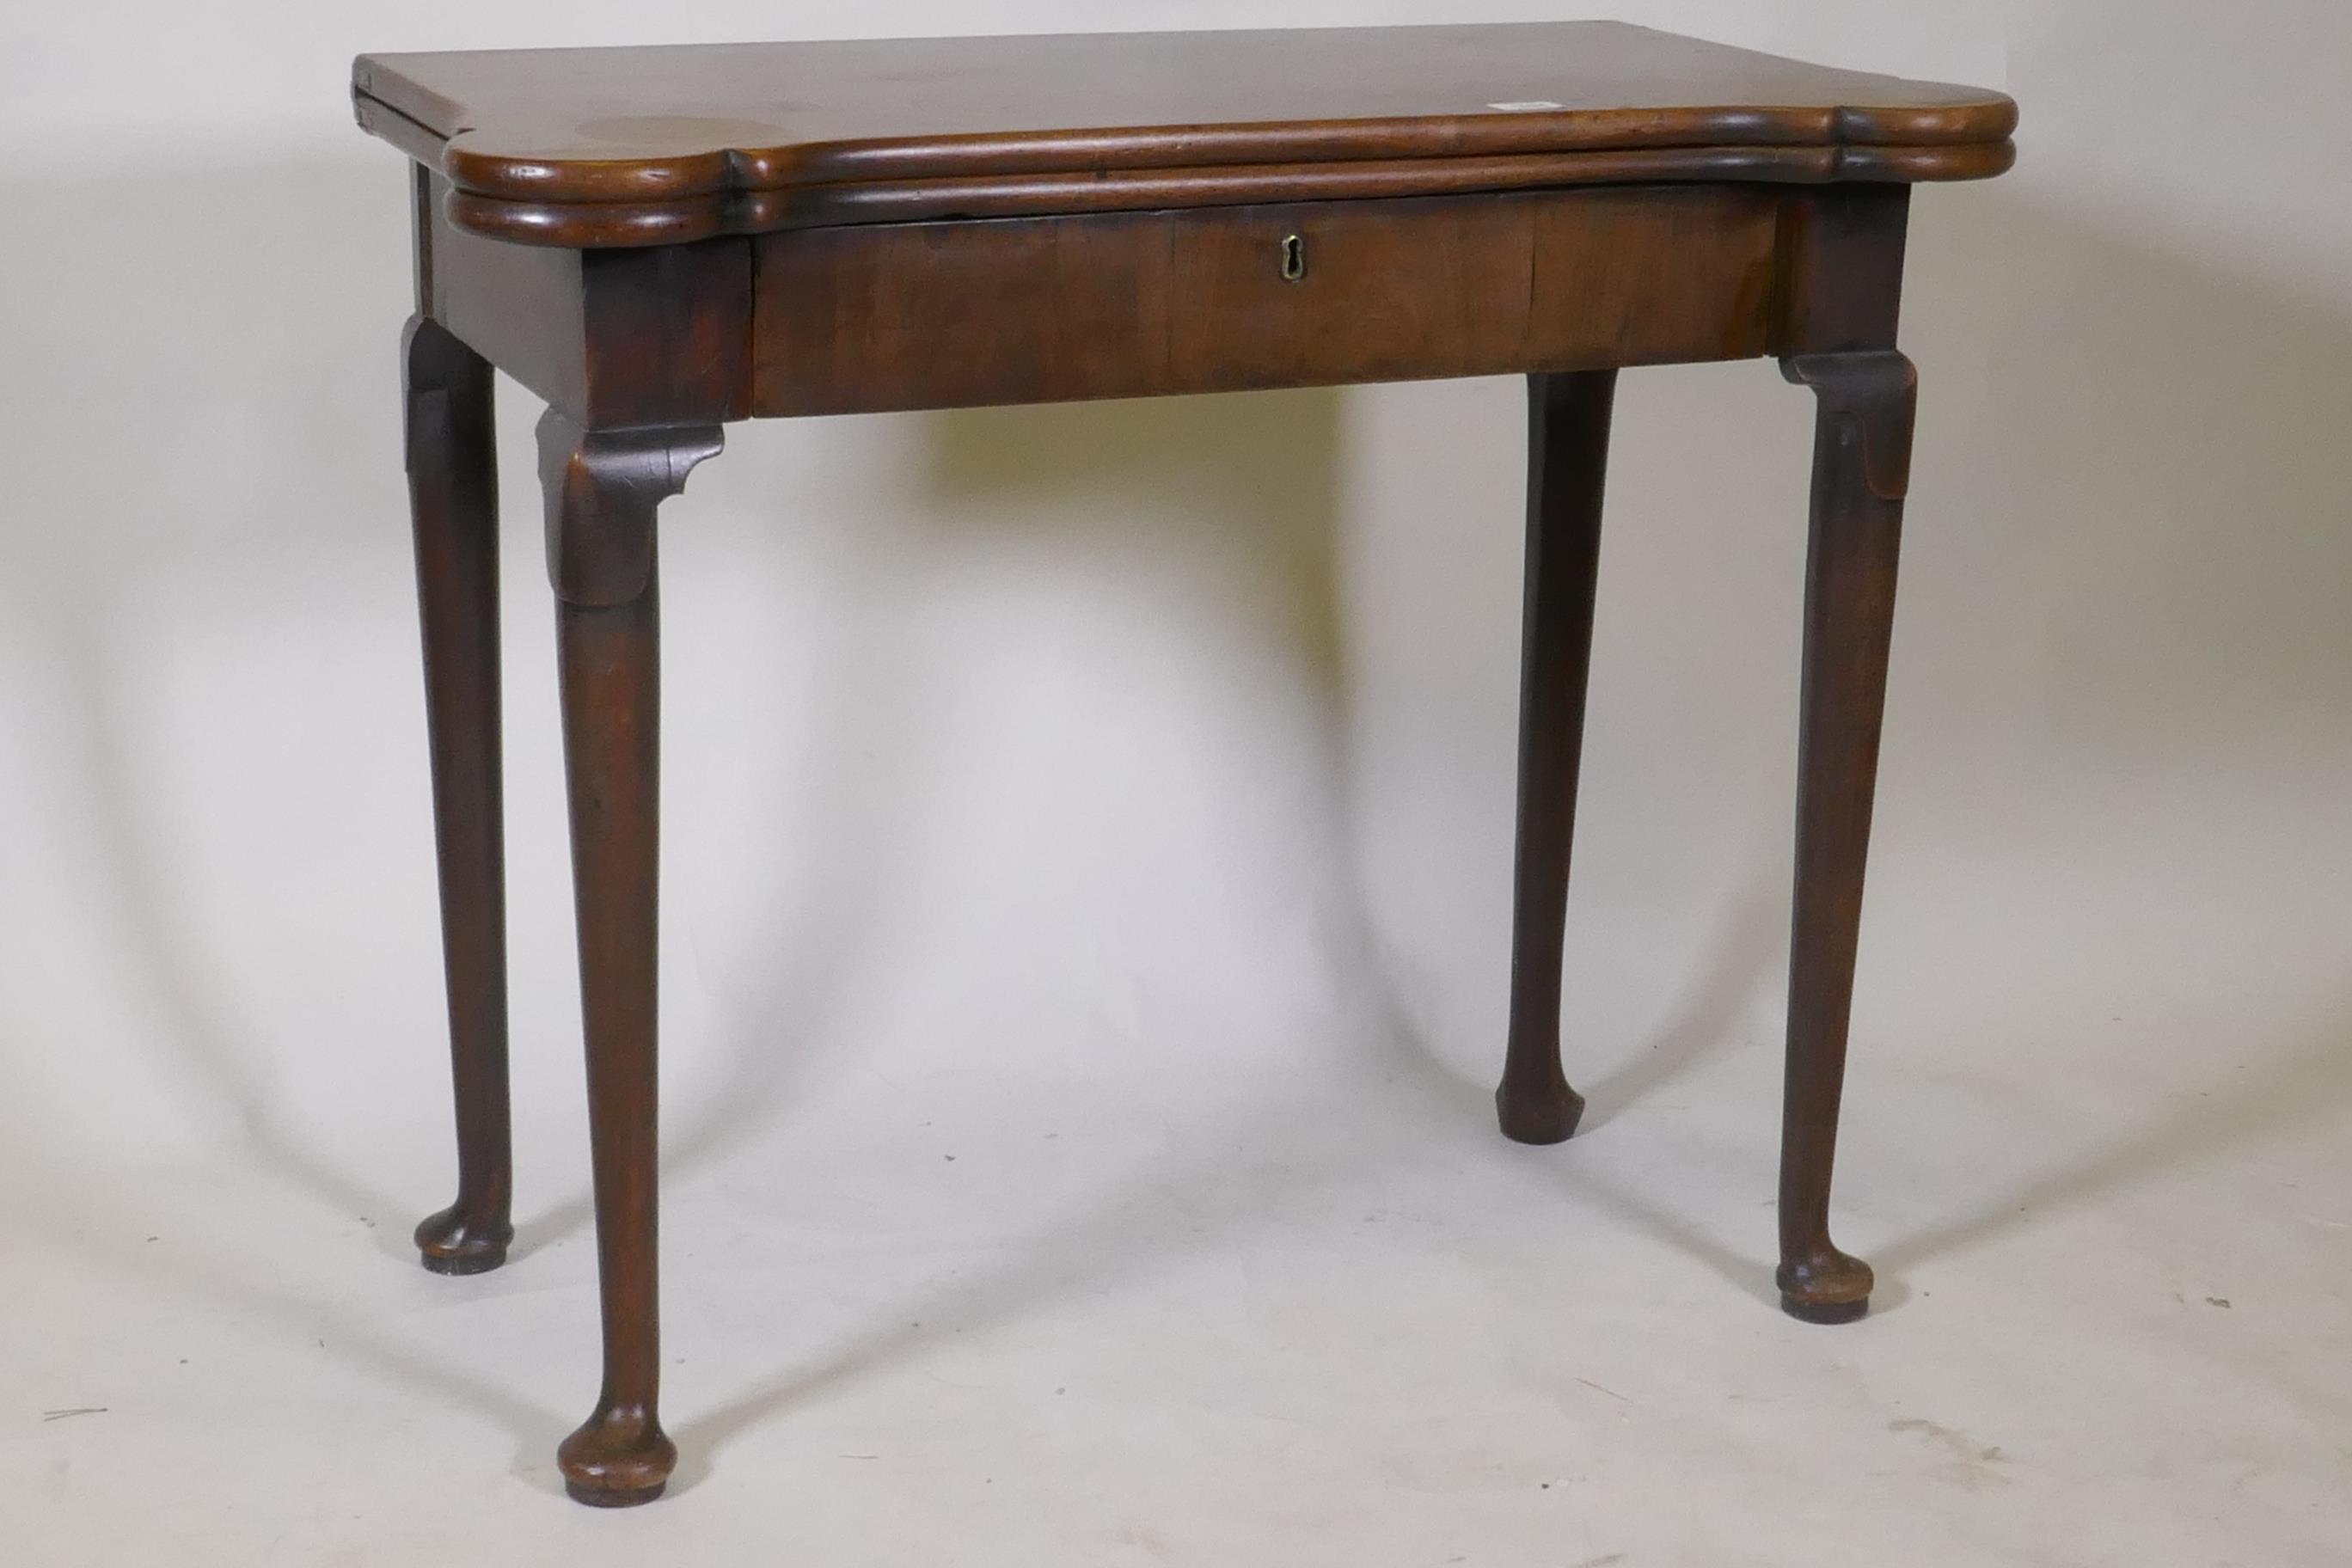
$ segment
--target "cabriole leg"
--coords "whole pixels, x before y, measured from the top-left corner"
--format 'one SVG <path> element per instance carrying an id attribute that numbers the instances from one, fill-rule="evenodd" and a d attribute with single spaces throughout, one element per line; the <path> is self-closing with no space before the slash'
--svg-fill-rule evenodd
<path id="1" fill-rule="evenodd" d="M 1530 375 L 1529 461 L 1511 993 L 1506 1065 L 1496 1100 L 1501 1131 L 1518 1142 L 1555 1143 L 1572 1135 L 1585 1104 L 1564 1077 L 1559 1038 L 1563 931 L 1593 621 L 1604 475 L 1615 380 L 1614 371 Z"/>
<path id="2" fill-rule="evenodd" d="M 1897 352 L 1885 350 L 1796 356 L 1782 362 L 1788 379 L 1812 387 L 1819 399 L 1806 593 L 1795 885 L 1782 1147 L 1779 1196 L 1780 1261 L 1777 1279 L 1786 1311 L 1811 1323 L 1843 1323 L 1864 1316 L 1874 1279 L 1868 1265 L 1839 1250 L 1831 1240 L 1828 1213 L 1891 633 L 1904 497 L 1906 493 L 1916 386 L 1912 363 Z"/>
<path id="3" fill-rule="evenodd" d="M 659 1423 L 656 1245 L 656 1042 L 659 664 L 654 518 L 660 500 L 680 489 L 690 468 L 720 447 L 716 427 L 591 432 L 551 411 L 538 427 L 552 581 L 558 599 L 560 667 L 588 1082 L 604 1344 L 603 1385 L 593 1415 L 562 1444 L 558 1458 L 572 1497 L 596 1506 L 629 1506 L 658 1498 L 677 1458 Z"/>
<path id="4" fill-rule="evenodd" d="M 502 829 L 498 530 L 491 366 L 436 322 L 421 316 L 410 321 L 404 344 L 407 465 L 417 570 L 459 1173 L 457 1201 L 419 1224 L 415 1236 L 425 1268 L 444 1274 L 476 1274 L 504 1263 L 512 1236 Z"/>

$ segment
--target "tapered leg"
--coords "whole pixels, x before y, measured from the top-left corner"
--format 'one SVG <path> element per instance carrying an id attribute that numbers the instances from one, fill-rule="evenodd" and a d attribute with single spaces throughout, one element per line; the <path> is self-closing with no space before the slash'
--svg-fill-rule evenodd
<path id="1" fill-rule="evenodd" d="M 420 316 L 410 322 L 404 343 L 407 461 L 417 567 L 459 1172 L 457 1201 L 421 1223 L 415 1235 L 425 1268 L 446 1274 L 472 1274 L 503 1263 L 512 1237 L 502 832 L 498 530 L 490 365 L 433 321 Z"/>
<path id="2" fill-rule="evenodd" d="M 1828 1209 L 1843 1072 L 1916 398 L 1916 376 L 1909 360 L 1892 350 L 1801 356 L 1783 362 L 1789 379 L 1811 386 L 1819 398 L 1805 616 L 1795 889 L 1782 1147 L 1779 1198 L 1780 1255 L 1778 1282 L 1786 1311 L 1812 1323 L 1849 1322 L 1865 1314 L 1874 1280 L 1869 1266 L 1836 1248 L 1830 1237 Z"/>
<path id="3" fill-rule="evenodd" d="M 586 433 L 552 412 L 540 425 L 542 477 L 547 489 L 551 575 L 559 599 L 559 648 L 587 1070 L 604 1342 L 603 1386 L 593 1415 L 562 1444 L 558 1458 L 572 1497 L 593 1505 L 627 1506 L 659 1497 L 677 1455 L 659 1424 L 656 1246 L 656 993 L 659 669 L 654 517 L 658 501 L 682 486 L 688 469 L 719 447 L 717 429 Z"/>
<path id="4" fill-rule="evenodd" d="M 1504 1134 L 1521 1142 L 1553 1144 L 1572 1135 L 1585 1104 L 1563 1075 L 1559 1037 L 1563 931 L 1594 610 L 1602 499 L 1615 374 L 1612 371 L 1530 376 L 1529 474 L 1525 584 L 1511 998 L 1505 1070 L 1496 1098 Z"/>
<path id="5" fill-rule="evenodd" d="M 657 1417 L 656 1075 L 658 656 L 656 591 L 651 582 L 633 602 L 613 606 L 559 605 L 560 655 L 589 1095 L 604 1348 L 603 1386 L 595 1415 L 562 1446 L 562 1465 L 572 1495 L 586 1502 L 627 1503 L 656 1496 L 677 1458 Z"/>

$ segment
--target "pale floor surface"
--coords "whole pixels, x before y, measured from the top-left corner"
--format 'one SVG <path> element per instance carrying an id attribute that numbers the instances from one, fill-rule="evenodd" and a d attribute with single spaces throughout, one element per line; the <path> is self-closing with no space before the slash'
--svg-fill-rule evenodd
<path id="1" fill-rule="evenodd" d="M 1243 1052 L 1056 1084 L 974 1070 L 920 1079 L 853 1070 L 709 1158 L 677 1148 L 666 1216 L 667 1422 L 686 1457 L 668 1500 L 632 1514 L 594 1514 L 563 1500 L 551 1450 L 593 1394 L 593 1249 L 573 1182 L 524 1195 L 522 1244 L 504 1271 L 467 1281 L 430 1278 L 410 1262 L 405 1229 L 441 1196 L 440 1152 L 266 1154 L 214 1167 L 30 1180 L 7 1214 L 9 1357 L 0 1370 L 0 1437 L 14 1482 L 0 1516 L 11 1565 L 844 1563 L 1696 1566 L 1939 1563 L 2321 1566 L 2352 1561 L 2352 1078 L 2345 1011 L 2324 1004 L 2215 1045 L 2201 1067 L 2135 1073 L 2135 1062 L 2195 1059 L 2166 1033 L 2215 1028 L 2195 1015 L 2056 1022 L 2064 1037 L 1885 1040 L 1853 1077 L 1840 1238 L 1881 1268 L 1880 1310 L 1860 1326 L 1814 1329 L 1781 1318 L 1769 1297 L 1774 1055 L 1767 996 L 1716 1039 L 1660 1035 L 1650 1054 L 1595 1076 L 1588 1132 L 1563 1148 L 1523 1150 L 1495 1136 L 1475 1084 L 1402 1051 L 1249 1071 Z"/>

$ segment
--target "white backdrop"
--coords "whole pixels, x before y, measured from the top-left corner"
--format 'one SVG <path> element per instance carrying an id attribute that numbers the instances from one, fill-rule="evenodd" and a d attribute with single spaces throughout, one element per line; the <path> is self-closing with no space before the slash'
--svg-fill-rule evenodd
<path id="1" fill-rule="evenodd" d="M 124 1 L 19 9 L 0 58 L 0 1312 L 45 1313 L 0 1363 L 0 1442 L 36 1494 L 1 1503 L 118 1553 L 153 1535 L 153 1488 L 265 1496 L 257 1470 L 158 1414 L 252 1399 L 322 1323 L 323 1393 L 264 1398 L 236 1441 L 282 1445 L 380 1522 L 414 1447 L 532 1505 L 518 1529 L 565 1531 L 543 1451 L 592 1394 L 583 1141 L 550 616 L 528 456 L 532 400 L 500 386 L 507 517 L 509 871 L 520 1218 L 545 1323 L 442 1377 L 466 1300 L 396 1270 L 452 1178 L 419 679 L 400 464 L 395 342 L 408 308 L 399 158 L 350 124 L 345 77 L 354 51 L 738 37 L 1540 18 L 1557 7 L 1486 0 L 394 7 Z M 872 1310 L 824 1280 L 811 1252 L 931 1278 L 887 1237 L 1008 1224 L 999 1328 L 1115 1288 L 1181 1289 L 1123 1250 L 1137 1226 L 1181 1232 L 1207 1255 L 1278 1201 L 1244 1181 L 1321 1149 L 1430 1137 L 1498 1173 L 1482 1097 L 1499 1065 L 1506 990 L 1523 436 L 1513 381 L 738 427 L 667 511 L 664 1015 L 668 1174 L 705 1253 L 774 1246 L 772 1292 L 674 1267 L 672 1338 L 781 1333 L 803 1291 Z M 1615 14 L 1839 65 L 2005 87 L 2023 106 L 2017 172 L 1990 185 L 1922 189 L 1916 205 L 1905 343 L 1924 382 L 1843 1165 L 1847 1245 L 1876 1253 L 1894 1310 L 1858 1333 L 1944 1335 L 2006 1315 L 2017 1331 L 2102 1339 L 2134 1310 L 2112 1286 L 2243 1337 L 2230 1349 L 2158 1337 L 2042 1442 L 2124 1444 L 2088 1472 L 1889 1500 L 1882 1547 L 1949 1561 L 2107 1561 L 2137 1530 L 2195 1547 L 2163 1561 L 2340 1562 L 2346 1416 L 2352 1410 L 2352 11 L 2317 1 L 1623 4 Z M 1766 1275 L 1810 400 L 1763 364 L 1632 373 L 1622 380 L 1567 965 L 1570 1071 L 1595 1132 L 1543 1166 L 1529 1235 L 1595 1231 L 1582 1268 L 1547 1286 L 1669 1298 L 1679 1333 L 1775 1336 Z M 1027 1560 L 1391 1561 L 1221 1490 L 1192 1493 L 1145 1532 L 1094 1527 L 1082 1500 L 1037 1500 Z M 729 1444 L 813 1418 L 728 1391 L 782 1364 L 794 1341 L 714 1368 L 670 1510 L 722 1517 Z M 1644 1503 L 1628 1475 L 1580 1556 L 1467 1561 L 1706 1561 L 1697 1515 Z M 345 1561 L 331 1526 L 257 1503 L 170 1527 L 228 1561 L 295 1527 L 289 1562 Z M 1078 1152 L 950 1193 L 906 1164 L 1069 1132 Z M 1929 1489 L 1976 1445 L 1870 1426 Z M 166 1352 L 212 1323 L 223 1383 L 166 1397 Z M 2123 1533 L 2074 1556 L 2030 1544 L 2094 1498 Z M 1397 1091 L 1354 1133 L 1318 1098 L 1350 1078 Z M 2168 1434 L 2262 1388 L 2263 1414 L 2177 1449 Z M 987 1539 L 886 1510 L 908 1554 Z M 1140 1170 L 1142 1197 L 1055 1217 Z M 502 1370 L 542 1344 L 549 1369 L 517 1394 Z M 407 1425 L 353 1477 L 383 1408 Z"/>

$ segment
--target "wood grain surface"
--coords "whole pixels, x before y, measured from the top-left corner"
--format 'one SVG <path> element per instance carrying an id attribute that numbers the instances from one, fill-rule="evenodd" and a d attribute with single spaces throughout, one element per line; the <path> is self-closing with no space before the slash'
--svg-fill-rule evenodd
<path id="1" fill-rule="evenodd" d="M 1600 183 L 1718 180 L 1811 183 L 1983 178 L 2010 165 L 2016 106 L 1999 92 L 1838 70 L 1610 22 L 787 43 L 362 56 L 352 69 L 360 122 L 447 175 L 457 226 L 510 240 L 584 247 L 660 244 L 813 224 L 1417 195 Z"/>
<path id="2" fill-rule="evenodd" d="M 1780 205 L 1771 192 L 1690 187 L 1661 190 L 1576 190 L 1493 195 L 821 228 L 756 239 L 752 414 L 775 416 L 1027 403 L 1745 358 L 1767 352 Z"/>

